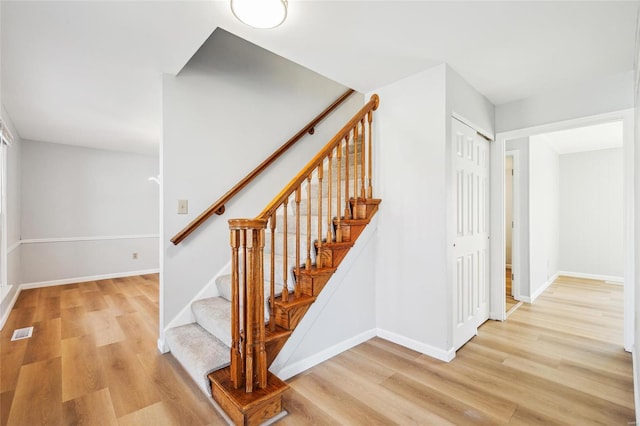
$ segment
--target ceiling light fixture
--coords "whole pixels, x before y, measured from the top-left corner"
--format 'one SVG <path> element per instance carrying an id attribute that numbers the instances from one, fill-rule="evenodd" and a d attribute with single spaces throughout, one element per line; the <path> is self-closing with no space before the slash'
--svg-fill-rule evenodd
<path id="1" fill-rule="evenodd" d="M 287 0 L 231 0 L 231 8 L 232 12 L 237 19 L 245 24 L 258 29 L 268 29 L 277 27 L 283 23 L 287 16 Z"/>

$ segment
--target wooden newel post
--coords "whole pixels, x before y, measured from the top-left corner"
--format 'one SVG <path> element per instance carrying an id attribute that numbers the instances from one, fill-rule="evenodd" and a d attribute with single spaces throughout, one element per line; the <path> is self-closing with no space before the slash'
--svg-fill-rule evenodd
<path id="1" fill-rule="evenodd" d="M 253 392 L 255 387 L 265 388 L 267 384 L 267 361 L 265 343 L 265 325 L 264 266 L 263 257 L 267 220 L 257 219 L 234 219 L 229 221 L 231 233 L 232 263 L 232 273 L 231 294 L 232 298 L 231 329 L 232 344 L 231 351 L 231 385 L 236 389 L 240 388 L 243 384 L 247 393 Z"/>

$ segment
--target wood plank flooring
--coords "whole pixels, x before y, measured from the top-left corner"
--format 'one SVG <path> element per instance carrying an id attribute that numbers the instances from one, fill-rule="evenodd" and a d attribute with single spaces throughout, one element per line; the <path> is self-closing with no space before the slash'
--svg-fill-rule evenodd
<path id="1" fill-rule="evenodd" d="M 290 413 L 278 425 L 460 424 L 626 424 L 634 420 L 633 389 L 631 356 L 622 350 L 622 287 L 601 282 L 560 278 L 532 305 L 524 304 L 503 323 L 490 321 L 481 327 L 479 335 L 460 349 L 452 363 L 441 362 L 376 337 L 289 380 L 292 389 L 285 394 L 285 407 Z M 156 348 L 158 316 L 158 281 L 156 275 L 143 276 L 23 291 L 0 336 L 0 425 L 214 425 L 225 424 L 209 402 L 171 355 L 160 355 Z M 10 343 L 13 329 L 35 325 L 33 338 Z"/>
<path id="2" fill-rule="evenodd" d="M 569 279 L 561 277 L 532 304 L 524 304 L 504 322 L 489 321 L 482 326 L 478 335 L 460 349 L 452 362 L 445 363 L 378 338 L 373 339 L 333 358 L 289 380 L 292 389 L 285 395 L 285 405 L 291 413 L 278 424 L 285 425 L 374 424 L 429 425 L 464 424 L 567 424 L 571 425 L 612 424 L 628 425 L 635 420 L 631 356 L 623 350 L 623 287 L 598 281 Z"/>
<path id="3" fill-rule="evenodd" d="M 207 399 L 171 355 L 161 355 L 156 348 L 158 324 L 158 275 L 142 276 L 42 288 L 23 291 L 0 335 L 0 425 L 60 425 L 217 425 L 225 423 Z M 10 342 L 13 329 L 34 325 L 33 338 Z"/>

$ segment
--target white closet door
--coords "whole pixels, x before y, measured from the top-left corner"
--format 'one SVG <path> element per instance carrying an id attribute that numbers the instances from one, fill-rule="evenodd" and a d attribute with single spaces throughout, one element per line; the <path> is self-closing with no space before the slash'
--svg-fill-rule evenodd
<path id="1" fill-rule="evenodd" d="M 453 118 L 452 141 L 455 228 L 453 265 L 452 263 L 454 318 L 453 342 L 456 350 L 477 334 L 477 328 L 488 319 L 489 307 L 489 190 L 490 157 L 489 142 L 478 134 L 474 129 Z"/>

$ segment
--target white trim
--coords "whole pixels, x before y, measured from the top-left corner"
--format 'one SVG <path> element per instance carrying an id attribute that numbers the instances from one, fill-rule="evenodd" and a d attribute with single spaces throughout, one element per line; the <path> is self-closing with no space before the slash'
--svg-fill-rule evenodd
<path id="1" fill-rule="evenodd" d="M 166 343 L 164 337 L 164 333 L 157 341 L 157 349 L 158 349 L 160 353 L 165 354 L 170 352 L 170 349 Z"/>
<path id="2" fill-rule="evenodd" d="M 560 276 L 564 276 L 578 278 L 591 279 L 596 280 L 607 281 L 613 284 L 624 284 L 624 277 L 620 276 L 615 276 L 596 274 L 592 274 L 576 272 L 564 271 L 559 271 L 558 274 Z"/>
<path id="3" fill-rule="evenodd" d="M 159 238 L 159 234 L 139 234 L 137 235 L 126 235 L 104 236 L 89 236 L 71 237 L 49 238 L 27 239 L 23 239 L 19 242 L 22 244 L 35 244 L 46 243 L 69 242 L 92 241 L 111 240 L 134 239 L 142 239 Z"/>
<path id="4" fill-rule="evenodd" d="M 4 314 L 0 320 L 0 330 L 2 330 L 14 306 L 21 291 L 22 290 L 20 286 L 19 285 L 14 296 L 11 301 L 7 306 L 7 308 Z"/>
<path id="5" fill-rule="evenodd" d="M 531 295 L 531 298 L 529 303 L 532 303 L 558 278 L 559 274 L 557 273 L 556 273 Z M 522 298 L 524 302 L 526 298 Z"/>
<path id="6" fill-rule="evenodd" d="M 91 276 L 79 277 L 39 282 L 25 283 L 20 285 L 20 289 L 29 289 L 45 287 L 78 283 L 108 279 L 119 278 L 149 274 L 158 273 L 160 269 L 156 268 L 154 269 L 143 270 L 115 273 Z"/>
<path id="7" fill-rule="evenodd" d="M 11 254 L 14 251 L 21 246 L 22 242 L 20 240 L 9 246 L 7 250 L 7 254 Z"/>
<path id="8" fill-rule="evenodd" d="M 505 233 L 505 141 L 498 133 L 496 141 L 490 145 L 491 160 L 490 165 L 490 246 L 490 302 L 489 319 L 502 321 L 506 320 L 505 277 L 504 266 L 506 262 Z"/>
<path id="9" fill-rule="evenodd" d="M 520 171 L 521 167 L 520 160 L 520 152 L 516 150 L 505 151 L 505 157 L 508 156 L 512 157 L 513 172 L 512 181 L 512 218 L 514 225 L 512 229 L 511 254 L 512 262 L 512 276 L 516 278 L 512 280 L 512 291 L 514 299 L 520 300 L 521 294 L 521 271 L 520 267 L 521 263 L 520 259 L 521 239 L 521 223 L 522 221 L 520 205 L 521 201 L 520 186 Z M 503 293 L 506 293 L 506 284 Z M 505 301 L 505 311 L 506 309 L 506 299 Z M 505 319 L 509 315 L 505 314 Z"/>
<path id="10" fill-rule="evenodd" d="M 507 264 L 506 263 L 505 268 L 509 268 L 512 269 L 512 264 Z"/>
<path id="11" fill-rule="evenodd" d="M 454 359 L 456 353 L 454 347 L 448 350 L 444 350 L 410 338 L 382 329 L 377 329 L 377 336 L 386 340 L 417 351 L 434 358 L 447 362 L 449 362 Z"/>
<path id="12" fill-rule="evenodd" d="M 470 127 L 482 136 L 486 138 L 491 142 L 495 141 L 495 136 L 490 132 L 478 126 L 470 120 L 452 110 L 451 116 L 461 122 Z"/>
<path id="13" fill-rule="evenodd" d="M 376 336 L 376 329 L 371 329 L 349 338 L 306 358 L 288 365 L 280 370 L 277 375 L 282 380 L 286 380 L 300 373 L 305 371 L 314 366 L 335 356 Z"/>

